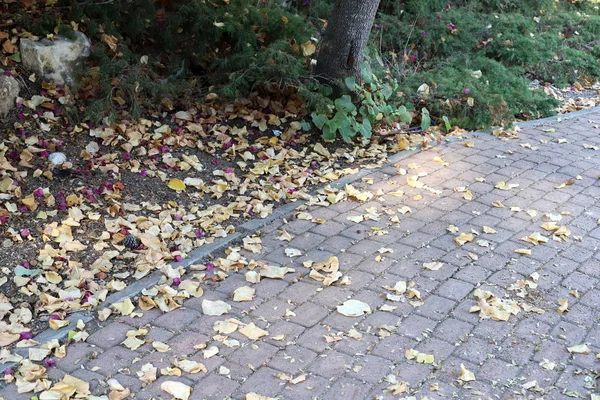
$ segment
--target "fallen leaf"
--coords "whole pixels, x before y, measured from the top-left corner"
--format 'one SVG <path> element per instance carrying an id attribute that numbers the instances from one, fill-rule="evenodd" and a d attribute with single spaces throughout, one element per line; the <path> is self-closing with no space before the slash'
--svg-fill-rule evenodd
<path id="1" fill-rule="evenodd" d="M 461 246 L 468 242 L 469 242 L 473 241 L 474 237 L 472 233 L 464 233 L 464 232 L 459 235 L 459 236 L 455 238 L 455 241 L 458 246 Z"/>
<path id="2" fill-rule="evenodd" d="M 408 388 L 408 384 L 403 381 L 399 381 L 401 382 L 396 382 L 396 383 L 387 387 L 384 391 L 390 393 L 395 396 L 407 392 Z"/>
<path id="3" fill-rule="evenodd" d="M 483 232 L 487 234 L 495 234 L 498 232 L 492 228 L 487 226 L 483 226 Z"/>
<path id="4" fill-rule="evenodd" d="M 253 323 L 251 323 L 246 325 L 238 331 L 245 336 L 252 340 L 257 340 L 264 336 L 265 336 L 269 335 L 268 331 L 262 329 L 258 327 Z"/>
<path id="5" fill-rule="evenodd" d="M 369 305 L 361 301 L 357 300 L 351 300 L 347 300 L 341 305 L 337 307 L 337 311 L 341 314 L 345 316 L 352 317 L 357 317 L 361 316 L 365 314 L 371 314 L 371 309 Z"/>
<path id="6" fill-rule="evenodd" d="M 459 381 L 464 382 L 475 381 L 476 379 L 474 373 L 466 369 L 466 367 L 461 363 L 460 367 L 461 369 L 461 374 L 458 379 Z"/>
<path id="7" fill-rule="evenodd" d="M 273 279 L 283 279 L 286 273 L 291 273 L 296 271 L 291 268 L 285 267 L 281 267 L 269 265 L 266 265 L 260 268 L 260 277 L 268 278 Z"/>
<path id="8" fill-rule="evenodd" d="M 518 254 L 527 255 L 531 255 L 532 251 L 529 249 L 515 249 L 514 252 Z"/>
<path id="9" fill-rule="evenodd" d="M 176 399 L 179 400 L 188 400 L 192 391 L 192 387 L 188 386 L 183 383 L 175 381 L 166 381 L 161 384 L 160 389 L 168 393 Z"/>
<path id="10" fill-rule="evenodd" d="M 506 190 L 504 191 L 510 190 L 519 186 L 519 184 L 508 184 L 502 180 L 495 185 L 495 188 L 502 190 Z"/>
<path id="11" fill-rule="evenodd" d="M 185 191 L 186 189 L 186 184 L 182 181 L 176 178 L 169 181 L 168 186 L 171 189 L 177 191 Z"/>
<path id="12" fill-rule="evenodd" d="M 256 290 L 252 288 L 247 286 L 243 286 L 238 288 L 234 290 L 233 299 L 233 301 L 240 302 L 245 302 L 252 301 L 254 297 Z"/>
<path id="13" fill-rule="evenodd" d="M 424 263 L 423 266 L 424 268 L 429 270 L 436 271 L 440 269 L 444 264 L 441 262 L 431 262 L 429 263 Z"/>
<path id="14" fill-rule="evenodd" d="M 569 308 L 569 304 L 568 299 L 559 299 L 558 302 L 560 306 L 558 307 L 557 311 L 561 313 L 567 312 Z"/>
<path id="15" fill-rule="evenodd" d="M 230 309 L 231 311 L 231 306 L 223 301 L 219 300 L 215 301 L 211 301 L 206 299 L 204 299 L 202 303 L 202 310 L 205 315 L 214 316 L 219 316 L 225 314 L 227 314 Z"/>
<path id="16" fill-rule="evenodd" d="M 586 345 L 588 344 L 581 344 L 566 348 L 571 354 L 587 354 L 591 353 L 591 349 Z"/>

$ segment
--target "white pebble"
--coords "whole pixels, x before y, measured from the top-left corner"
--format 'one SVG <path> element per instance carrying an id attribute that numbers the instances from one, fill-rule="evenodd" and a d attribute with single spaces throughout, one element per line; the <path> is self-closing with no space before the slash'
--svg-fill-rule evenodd
<path id="1" fill-rule="evenodd" d="M 53 152 L 48 156 L 48 160 L 55 166 L 59 166 L 63 164 L 66 160 L 66 156 L 64 153 L 60 152 Z"/>

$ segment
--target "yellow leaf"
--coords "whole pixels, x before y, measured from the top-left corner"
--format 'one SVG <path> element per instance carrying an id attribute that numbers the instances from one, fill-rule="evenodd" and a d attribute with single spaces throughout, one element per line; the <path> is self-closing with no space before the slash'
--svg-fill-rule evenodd
<path id="1" fill-rule="evenodd" d="M 502 190 L 510 190 L 519 186 L 519 184 L 508 184 L 502 180 L 495 185 L 495 188 Z"/>
<path id="2" fill-rule="evenodd" d="M 491 234 L 495 234 L 498 232 L 492 228 L 487 226 L 483 226 L 483 229 L 484 233 Z"/>
<path id="3" fill-rule="evenodd" d="M 462 363 L 460 367 L 461 369 L 461 374 L 458 379 L 459 381 L 466 382 L 472 381 L 476 380 L 474 373 L 466 369 Z"/>
<path id="4" fill-rule="evenodd" d="M 458 246 L 461 246 L 468 242 L 471 242 L 474 238 L 473 234 L 471 233 L 461 233 L 457 238 L 456 236 L 455 241 Z"/>
<path id="5" fill-rule="evenodd" d="M 288 18 L 285 16 L 281 16 L 281 19 L 284 24 L 287 24 L 288 22 Z"/>
<path id="6" fill-rule="evenodd" d="M 531 255 L 531 250 L 527 249 L 516 249 L 514 252 L 518 254 L 527 255 Z"/>
<path id="7" fill-rule="evenodd" d="M 170 181 L 169 180 L 168 187 L 171 189 L 177 191 L 184 191 L 186 190 L 186 186 L 184 182 L 176 178 L 175 178 Z"/>
<path id="8" fill-rule="evenodd" d="M 558 312 L 563 313 L 567 311 L 568 311 L 569 305 L 568 299 L 559 299 L 558 302 L 560 305 L 557 310 Z"/>
<path id="9" fill-rule="evenodd" d="M 309 40 L 301 45 L 302 49 L 303 56 L 307 57 L 311 56 L 315 53 L 316 49 L 316 46 Z"/>

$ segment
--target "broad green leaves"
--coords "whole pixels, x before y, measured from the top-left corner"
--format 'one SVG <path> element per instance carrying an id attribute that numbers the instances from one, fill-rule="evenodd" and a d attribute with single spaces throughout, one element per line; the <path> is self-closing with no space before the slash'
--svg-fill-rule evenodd
<path id="1" fill-rule="evenodd" d="M 317 128 L 322 131 L 325 140 L 334 140 L 339 133 L 344 141 L 349 141 L 358 134 L 366 139 L 372 136 L 373 127 L 377 124 L 391 124 L 395 122 L 409 123 L 412 119 L 412 115 L 405 106 L 399 106 L 392 101 L 396 88 L 387 83 L 381 83 L 371 70 L 369 66 L 365 63 L 361 69 L 362 83 L 359 84 L 354 76 L 348 77 L 344 79 L 345 86 L 352 95 L 344 94 L 335 100 L 328 113 L 311 113 L 312 121 Z"/>

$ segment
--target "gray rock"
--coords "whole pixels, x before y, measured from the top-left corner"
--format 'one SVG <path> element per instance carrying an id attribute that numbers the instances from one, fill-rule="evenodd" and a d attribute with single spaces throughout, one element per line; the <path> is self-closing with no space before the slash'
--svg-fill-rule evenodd
<path id="1" fill-rule="evenodd" d="M 15 106 L 15 101 L 19 93 L 20 87 L 18 81 L 14 77 L 1 75 L 0 78 L 0 116 L 6 116 L 11 109 Z"/>
<path id="2" fill-rule="evenodd" d="M 78 69 L 82 63 L 84 58 L 89 57 L 91 44 L 87 37 L 82 32 L 74 32 L 76 36 L 76 41 L 60 37 L 54 41 L 43 39 L 39 41 L 35 41 L 28 39 L 20 39 L 20 46 L 21 56 L 24 67 L 36 73 L 49 82 L 56 84 L 65 84 L 72 87 L 75 85 Z"/>

